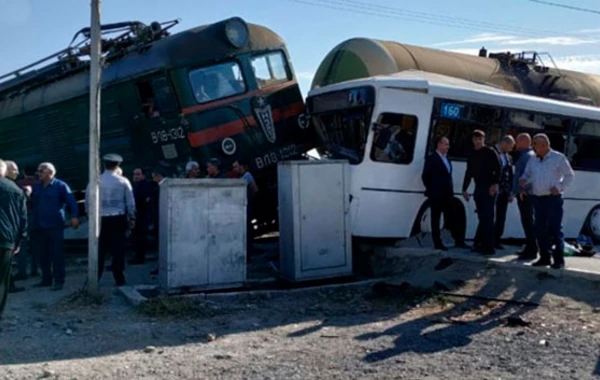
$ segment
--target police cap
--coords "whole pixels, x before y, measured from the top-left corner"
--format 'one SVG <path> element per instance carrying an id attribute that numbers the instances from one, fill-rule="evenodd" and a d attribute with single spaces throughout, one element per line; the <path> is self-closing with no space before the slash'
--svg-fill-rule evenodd
<path id="1" fill-rule="evenodd" d="M 103 160 L 109 162 L 114 162 L 119 164 L 123 162 L 123 158 L 119 155 L 114 153 L 110 153 L 103 156 Z"/>

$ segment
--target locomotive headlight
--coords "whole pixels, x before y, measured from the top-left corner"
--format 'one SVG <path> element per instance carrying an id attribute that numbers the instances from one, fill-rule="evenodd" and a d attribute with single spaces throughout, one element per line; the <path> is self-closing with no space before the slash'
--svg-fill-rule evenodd
<path id="1" fill-rule="evenodd" d="M 232 45 L 237 48 L 241 48 L 247 44 L 249 39 L 249 31 L 247 25 L 241 18 L 236 17 L 229 20 L 225 23 L 225 35 L 228 42 Z"/>

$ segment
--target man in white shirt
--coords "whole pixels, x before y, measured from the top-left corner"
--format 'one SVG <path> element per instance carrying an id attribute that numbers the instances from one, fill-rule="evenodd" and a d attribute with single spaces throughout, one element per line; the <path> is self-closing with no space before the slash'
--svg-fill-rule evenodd
<path id="1" fill-rule="evenodd" d="M 536 134 L 533 139 L 533 146 L 536 156 L 529 160 L 519 181 L 523 195 L 527 196 L 524 192 L 526 185 L 530 185 L 530 195 L 534 205 L 536 234 L 540 255 L 540 259 L 531 265 L 536 266 L 550 266 L 555 269 L 564 269 L 564 237 L 562 229 L 563 207 L 563 192 L 572 182 L 574 178 L 574 173 L 568 160 L 563 154 L 550 148 L 550 140 L 546 134 Z M 550 250 L 552 243 L 556 246 L 552 254 L 554 262 L 551 266 Z"/>
<path id="2" fill-rule="evenodd" d="M 105 268 L 104 264 L 107 252 L 112 253 L 112 272 L 117 286 L 125 285 L 125 251 L 126 233 L 129 227 L 134 227 L 136 214 L 134 197 L 131 184 L 127 178 L 118 174 L 119 165 L 123 162 L 122 157 L 116 154 L 108 154 L 103 157 L 105 170 L 100 177 L 100 207 L 101 225 L 99 241 L 98 264 L 98 278 L 100 279 Z M 86 195 L 86 211 L 88 204 L 88 200 Z"/>

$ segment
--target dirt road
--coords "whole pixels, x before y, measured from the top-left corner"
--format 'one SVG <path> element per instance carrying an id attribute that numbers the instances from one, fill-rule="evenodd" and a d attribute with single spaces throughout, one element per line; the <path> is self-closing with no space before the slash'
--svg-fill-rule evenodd
<path id="1" fill-rule="evenodd" d="M 190 300 L 168 301 L 158 300 L 138 309 L 129 306 L 108 280 L 103 283 L 104 299 L 79 298 L 72 293 L 83 282 L 84 268 L 70 270 L 67 289 L 60 293 L 31 288 L 32 281 L 26 283 L 28 291 L 12 295 L 4 320 L 0 322 L 0 379 L 233 379 L 478 379 L 600 379 L 600 286 L 596 283 L 515 273 L 473 264 L 468 274 L 472 279 L 452 292 L 534 301 L 540 303 L 539 307 L 417 293 L 407 290 L 333 291 L 301 296 L 221 303 L 195 303 Z"/>

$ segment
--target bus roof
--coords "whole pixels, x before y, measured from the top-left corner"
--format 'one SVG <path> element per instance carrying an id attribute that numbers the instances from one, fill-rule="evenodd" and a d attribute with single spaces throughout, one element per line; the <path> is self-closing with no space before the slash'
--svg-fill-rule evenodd
<path id="1" fill-rule="evenodd" d="M 376 88 L 393 88 L 425 91 L 433 96 L 507 107 L 519 109 L 596 119 L 600 120 L 600 108 L 562 101 L 515 93 L 487 84 L 483 84 L 448 76 L 417 70 L 408 70 L 384 76 L 376 76 L 348 81 L 313 89 L 309 93 L 307 97 L 311 97 L 331 92 L 362 86 L 372 86 Z"/>

